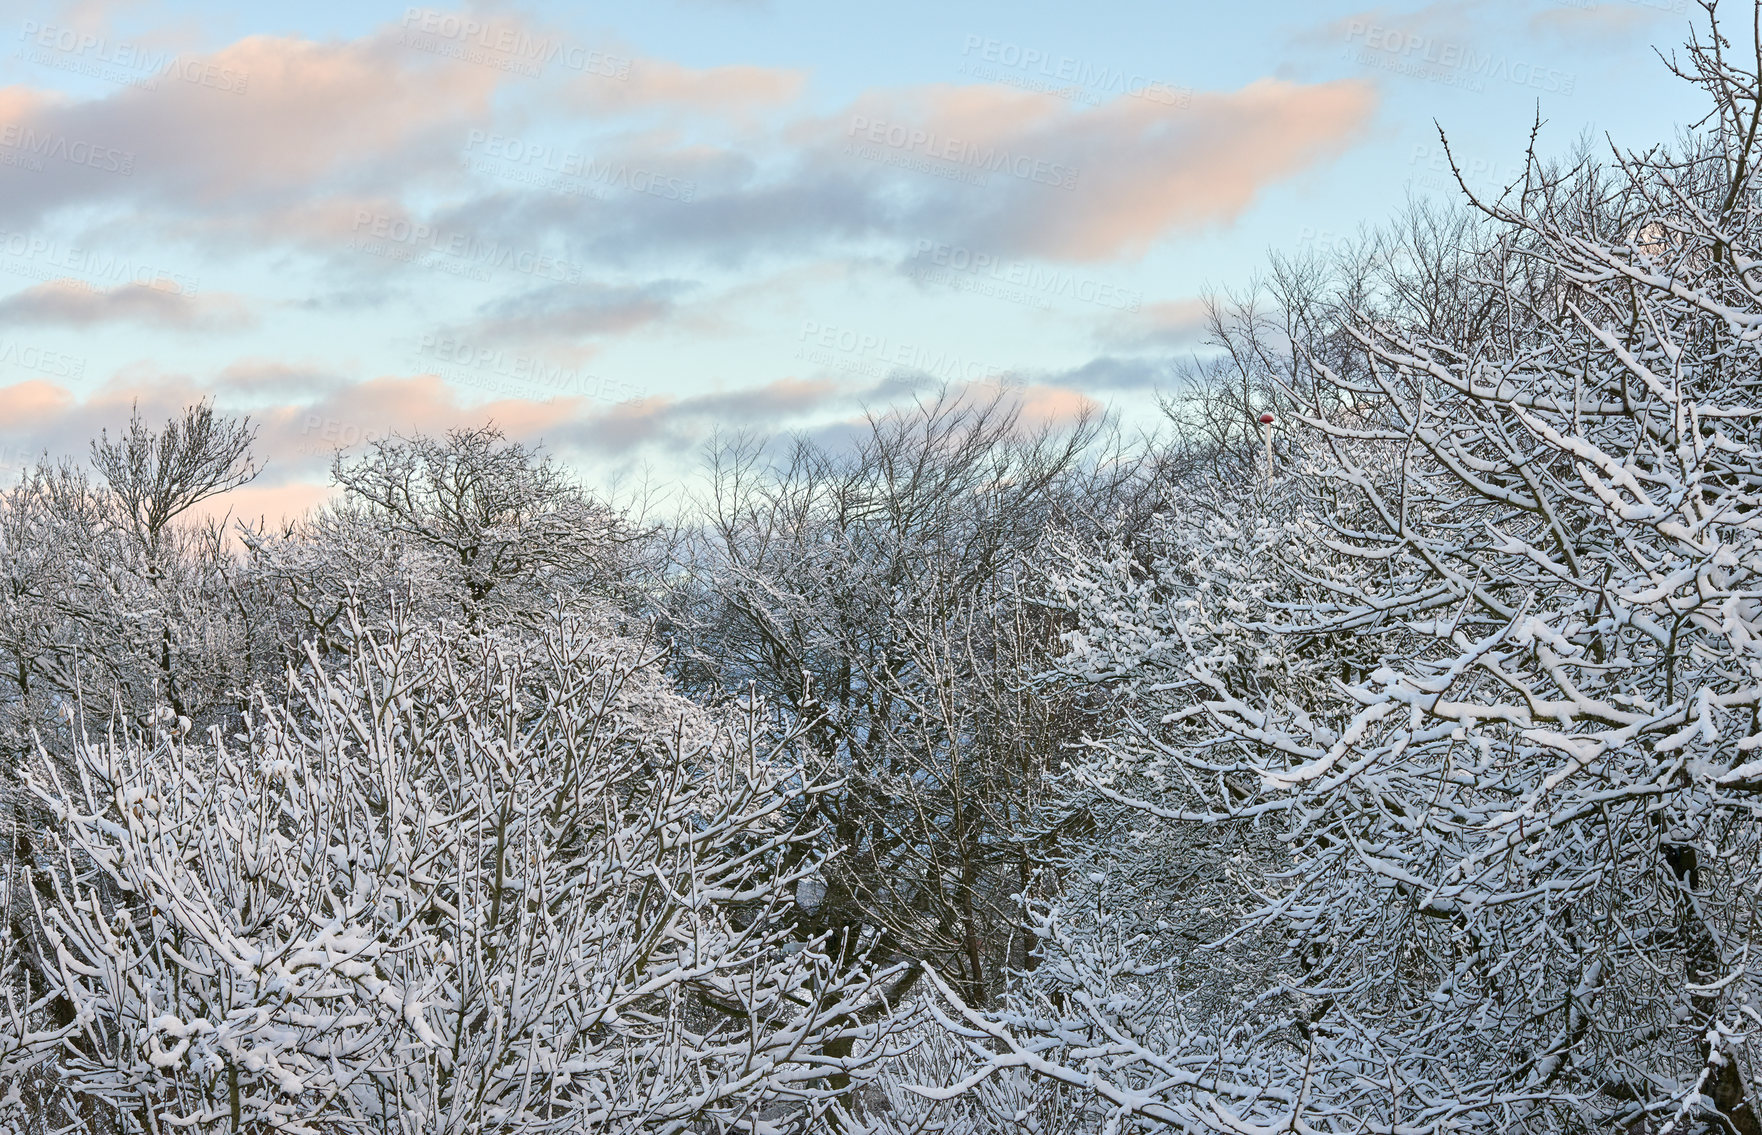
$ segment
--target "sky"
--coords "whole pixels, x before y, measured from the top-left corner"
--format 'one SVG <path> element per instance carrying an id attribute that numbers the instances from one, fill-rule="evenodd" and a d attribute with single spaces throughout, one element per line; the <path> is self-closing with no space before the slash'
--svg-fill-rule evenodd
<path id="1" fill-rule="evenodd" d="M 1270 253 L 1324 253 L 1394 215 L 1410 197 L 1458 197 L 1437 133 L 1443 128 L 1472 188 L 1492 190 L 1516 172 L 1538 115 L 1544 152 L 1666 141 L 1704 109 L 1654 54 L 1686 40 L 1696 7 L 1685 0 L 1461 0 L 1367 8 L 1358 0 L 1050 4 L 1032 0 L 836 4 L 773 0 L 654 0 L 641 4 L 523 3 L 431 8 L 357 0 L 234 3 L 0 2 L 0 479 L 8 483 L 39 454 L 83 456 L 90 437 L 126 425 L 132 404 L 152 423 L 203 397 L 256 423 L 263 473 L 224 502 L 238 516 L 289 517 L 326 498 L 331 452 L 380 438 L 493 421 L 513 439 L 542 444 L 596 485 L 687 485 L 715 433 L 836 436 L 863 416 L 950 387 L 1015 400 L 1027 420 L 1061 421 L 1095 408 L 1147 421 L 1178 357 L 1202 351 L 1201 297 L 1249 284 Z"/>

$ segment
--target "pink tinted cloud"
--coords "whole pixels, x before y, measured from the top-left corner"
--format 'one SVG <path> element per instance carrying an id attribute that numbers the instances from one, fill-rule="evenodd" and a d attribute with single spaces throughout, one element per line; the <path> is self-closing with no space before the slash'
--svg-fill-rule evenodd
<path id="1" fill-rule="evenodd" d="M 262 473 L 246 486 L 209 501 L 199 515 L 275 521 L 294 517 L 333 495 L 327 470 L 336 450 L 359 452 L 363 444 L 397 434 L 431 433 L 493 421 L 515 439 L 534 441 L 559 434 L 559 428 L 596 416 L 616 423 L 625 412 L 576 398 L 540 403 L 511 398 L 469 406 L 437 378 L 388 376 L 354 384 L 324 386 L 318 398 L 242 408 L 222 395 L 218 409 L 235 417 L 247 414 L 258 432 L 253 451 Z M 113 435 L 126 426 L 133 407 L 155 428 L 205 393 L 181 378 L 170 378 L 146 384 L 113 384 L 81 397 L 51 382 L 31 381 L 0 387 L 0 482 L 16 466 L 33 462 L 39 454 L 83 464 L 91 441 L 104 429 Z M 276 379 L 294 377 L 274 364 L 258 361 L 228 369 L 233 380 L 222 389 L 277 392 Z"/>
<path id="2" fill-rule="evenodd" d="M 335 487 L 327 482 L 315 481 L 301 481 L 281 484 L 266 485 L 253 482 L 206 500 L 193 511 L 197 518 L 225 519 L 249 524 L 261 520 L 273 528 L 283 522 L 296 519 L 337 495 Z"/>
<path id="3" fill-rule="evenodd" d="M 651 264 L 673 250 L 724 265 L 873 239 L 938 240 L 1000 261 L 1016 257 L 1078 262 L 1138 257 L 1171 234 L 1231 223 L 1269 187 L 1309 175 L 1360 140 L 1376 109 L 1377 89 L 1363 80 L 1311 84 L 1262 79 L 1239 90 L 1163 100 L 1122 95 L 1096 107 L 1079 107 L 1055 96 L 994 85 L 942 85 L 870 91 L 836 114 L 798 119 L 768 138 L 778 161 L 730 166 L 700 184 L 690 208 L 664 211 L 611 200 L 567 230 L 593 254 L 621 264 Z M 502 208 L 503 220 L 534 219 L 534 211 Z M 564 211 L 557 208 L 544 219 L 564 232 Z"/>
<path id="4" fill-rule="evenodd" d="M 571 84 L 568 96 L 574 105 L 600 113 L 625 113 L 656 108 L 676 108 L 712 115 L 745 114 L 757 109 L 782 106 L 798 99 L 808 76 L 801 70 L 747 65 L 734 65 L 694 68 L 664 59 L 640 58 L 632 61 L 622 81 L 609 81 L 607 77 L 587 73 Z"/>
<path id="5" fill-rule="evenodd" d="M 304 468 L 324 465 L 336 449 L 349 450 L 396 434 L 435 433 L 492 420 L 514 437 L 539 437 L 547 427 L 570 419 L 592 404 L 583 398 L 567 397 L 544 401 L 511 398 L 482 403 L 466 403 L 456 390 L 434 375 L 387 376 L 324 388 L 311 400 L 273 405 L 252 410 L 253 419 L 261 423 L 260 448 L 268 457 Z"/>
<path id="6" fill-rule="evenodd" d="M 560 398 L 545 403 L 515 398 L 469 404 L 453 389 L 434 376 L 387 376 L 350 384 L 322 375 L 306 389 L 317 396 L 287 398 L 287 386 L 298 378 L 298 369 L 254 359 L 227 369 L 213 387 L 219 411 L 237 417 L 248 416 L 258 435 L 252 452 L 266 464 L 263 486 L 310 479 L 327 467 L 332 451 L 396 434 L 435 433 L 492 419 L 515 437 L 538 437 L 555 425 L 594 408 L 585 398 Z M 36 380 L 0 387 L 0 446 L 49 451 L 52 456 L 84 457 L 90 441 L 107 428 L 112 434 L 125 426 L 135 405 L 146 423 L 156 428 L 190 404 L 214 393 L 184 376 L 161 376 L 146 380 L 113 382 L 82 396 L 51 382 Z M 282 400 L 260 401 L 265 394 L 282 396 Z"/>
<path id="7" fill-rule="evenodd" d="M 983 189 L 949 182 L 940 190 L 924 177 L 929 212 L 945 214 L 945 227 L 961 227 L 981 247 L 1065 260 L 1090 261 L 1139 256 L 1168 233 L 1233 220 L 1269 185 L 1290 179 L 1343 152 L 1359 138 L 1376 108 L 1376 92 L 1368 82 L 1340 81 L 1310 85 L 1266 79 L 1233 92 L 1199 93 L 1179 102 L 1120 96 L 1098 107 L 1080 108 L 1051 96 L 999 87 L 934 87 L 896 94 L 876 93 L 854 103 L 839 140 L 875 153 L 918 159 L 931 166 L 984 175 Z"/>
<path id="8" fill-rule="evenodd" d="M 75 99 L 18 87 L 0 90 L 0 138 L 42 166 L 21 171 L 0 212 L 14 219 L 93 199 L 136 197 L 196 213 L 227 207 L 306 206 L 317 191 L 358 193 L 375 185 L 405 186 L 412 178 L 456 167 L 458 140 L 466 126 L 488 120 L 491 96 L 506 76 L 495 68 L 465 64 L 412 50 L 400 42 L 396 27 L 350 42 L 320 42 L 290 37 L 250 36 L 209 54 L 180 57 L 172 74 L 160 76 L 154 90 L 128 85 L 97 98 Z"/>
<path id="9" fill-rule="evenodd" d="M 53 460 L 68 458 L 84 463 L 91 443 L 106 429 L 112 436 L 127 426 L 132 408 L 138 405 L 143 420 L 157 426 L 175 414 L 179 408 L 199 400 L 203 394 L 185 379 L 174 378 L 141 384 L 111 383 L 79 397 L 65 387 L 45 381 L 31 381 L 0 387 L 0 449 L 14 452 L 27 451 L 34 456 L 45 452 Z"/>
<path id="10" fill-rule="evenodd" d="M 564 456 L 628 457 L 641 451 L 683 456 L 700 446 L 715 428 L 737 424 L 775 435 L 818 421 L 836 437 L 845 436 L 869 404 L 884 416 L 901 403 L 899 389 L 855 387 L 829 380 L 786 378 L 745 388 L 680 398 L 656 396 L 609 406 L 582 398 L 558 398 L 543 403 L 513 398 L 466 406 L 446 384 L 431 376 L 386 376 L 364 382 L 326 387 L 317 398 L 250 407 L 249 416 L 258 433 L 253 452 L 262 472 L 250 485 L 212 501 L 205 515 L 274 520 L 293 517 L 330 496 L 328 468 L 336 451 L 359 453 L 364 445 L 396 435 L 434 434 L 491 421 L 517 440 L 543 443 Z M 201 395 L 184 380 L 172 378 L 147 385 L 112 384 L 81 399 L 51 382 L 26 382 L 0 389 L 0 454 L 47 453 L 83 461 L 89 442 L 105 428 L 114 433 L 126 424 L 133 405 L 155 427 Z M 971 383 L 951 390 L 954 397 L 983 402 L 1000 397 L 1019 412 L 1023 428 L 1066 425 L 1098 406 L 1081 391 L 1046 384 L 1005 388 Z M 272 365 L 254 361 L 241 368 L 250 376 L 274 377 Z M 246 411 L 222 398 L 219 409 L 236 417 Z"/>
<path id="11" fill-rule="evenodd" d="M 1193 297 L 1179 300 L 1150 302 L 1135 311 L 1117 313 L 1108 319 L 1099 330 L 1098 339 L 1107 346 L 1127 350 L 1147 350 L 1168 349 L 1194 345 L 1207 328 L 1207 312 L 1205 302 Z"/>
<path id="12" fill-rule="evenodd" d="M 173 287 L 128 283 L 108 289 L 96 288 L 80 280 L 63 278 L 46 282 L 0 298 L 0 325 L 26 323 L 83 327 L 123 322 L 181 330 L 214 330 L 245 327 L 255 320 L 244 298 L 228 293 L 185 294 Z"/>
<path id="13" fill-rule="evenodd" d="M 1085 417 L 1091 417 L 1101 412 L 1102 408 L 1096 401 L 1081 392 L 1053 386 L 1032 386 L 1013 392 L 1013 399 L 1019 411 L 1023 425 L 1068 426 Z"/>
<path id="14" fill-rule="evenodd" d="M 0 418 L 18 426 L 27 428 L 38 427 L 65 413 L 74 402 L 73 395 L 64 388 L 43 380 L 30 380 L 0 388 Z"/>
<path id="15" fill-rule="evenodd" d="M 1362 82 L 1338 82 L 1309 86 L 1264 79 L 1232 94 L 1196 94 L 1189 109 L 1172 108 L 1146 100 L 1119 99 L 1104 109 L 1113 111 L 1083 128 L 1066 124 L 1085 172 L 1084 205 L 1067 216 L 1042 209 L 1045 237 L 1052 249 L 1074 259 L 1097 259 L 1142 253 L 1157 238 L 1172 231 L 1236 218 L 1266 186 L 1293 178 L 1348 149 L 1360 136 L 1375 110 L 1375 89 Z"/>

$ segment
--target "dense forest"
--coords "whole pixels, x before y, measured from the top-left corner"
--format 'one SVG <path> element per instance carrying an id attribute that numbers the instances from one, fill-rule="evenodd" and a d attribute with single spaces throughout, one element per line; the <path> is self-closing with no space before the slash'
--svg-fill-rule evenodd
<path id="1" fill-rule="evenodd" d="M 1272 258 L 1250 286 L 1211 299 L 1206 347 L 1182 364 L 1156 424 L 1100 418 L 1031 426 L 1008 391 L 961 389 L 873 412 L 853 442 L 734 436 L 709 446 L 689 504 L 665 518 L 609 503 L 540 450 L 483 428 L 385 439 L 334 458 L 335 502 L 282 526 L 212 521 L 215 500 L 255 476 L 252 423 L 198 403 L 170 422 L 121 421 L 79 461 L 44 459 L 0 496 L 0 905 L 0 1132 L 818 1132 L 1079 1135 L 1106 1132 L 1762 1132 L 1762 546 L 1762 33 L 1712 24 L 1667 63 L 1705 93 L 1707 117 L 1659 148 L 1543 158 L 1534 139 L 1520 181 L 1447 210 L 1417 205 L 1348 250 Z"/>

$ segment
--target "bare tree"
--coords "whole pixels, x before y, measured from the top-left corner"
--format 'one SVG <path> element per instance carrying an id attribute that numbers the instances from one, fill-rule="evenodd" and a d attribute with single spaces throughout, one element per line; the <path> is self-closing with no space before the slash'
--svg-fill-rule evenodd
<path id="1" fill-rule="evenodd" d="M 336 519 L 375 525 L 429 562 L 431 582 L 454 596 L 466 624 L 473 627 L 544 612 L 546 591 L 610 597 L 631 585 L 635 551 L 643 536 L 616 511 L 594 501 L 555 461 L 530 447 L 509 441 L 493 425 L 449 432 L 445 438 L 397 437 L 375 442 L 364 455 L 351 461 L 338 454 L 332 472 L 357 514 L 339 513 Z"/>
<path id="2" fill-rule="evenodd" d="M 871 415 L 863 437 L 844 449 L 799 442 L 773 463 L 756 441 L 737 442 L 714 451 L 708 522 L 677 617 L 680 667 L 704 689 L 738 689 L 750 683 L 807 726 L 806 738 L 845 787 L 812 803 L 840 855 L 829 869 L 828 892 L 803 929 L 872 927 L 883 931 L 882 947 L 947 968 L 978 1001 L 1001 989 L 1009 967 L 1031 964 L 1034 944 L 1020 932 L 1020 896 L 1052 885 L 1040 863 L 1058 831 L 1041 826 L 1037 809 L 1064 738 L 1075 735 L 1075 714 L 1058 698 L 1042 699 L 1027 684 L 1057 634 L 1046 613 L 1021 602 L 1015 587 L 1049 526 L 1095 505 L 1093 485 L 1127 482 L 1128 472 L 1086 464 L 1101 430 L 1087 420 L 1062 430 L 1026 428 L 1008 402 L 944 396 L 897 414 Z"/>

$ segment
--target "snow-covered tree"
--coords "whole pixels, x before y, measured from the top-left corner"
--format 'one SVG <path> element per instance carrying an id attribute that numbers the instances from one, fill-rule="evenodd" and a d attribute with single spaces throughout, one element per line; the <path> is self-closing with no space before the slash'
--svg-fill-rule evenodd
<path id="1" fill-rule="evenodd" d="M 346 666 L 325 668 L 314 653 L 280 702 L 264 698 L 237 732 L 197 738 L 169 711 L 152 737 L 117 735 L 79 745 L 71 776 L 47 775 L 33 786 L 53 818 L 41 835 L 28 897 L 36 915 L 27 1003 L 0 1006 L 0 1060 L 38 1071 L 9 1101 L 43 1130 L 784 1132 L 827 1129 L 886 1046 L 891 1013 L 872 970 L 850 959 L 861 943 L 790 937 L 796 885 L 820 865 L 791 851 L 820 834 L 795 822 L 801 799 L 830 789 L 807 779 L 755 703 L 704 712 L 670 691 L 652 653 L 581 617 L 567 617 L 524 642 L 453 638 L 420 625 L 350 626 Z"/>
<path id="2" fill-rule="evenodd" d="M 1062 738 L 1075 735 L 1063 700 L 1025 687 L 1057 640 L 1047 613 L 1016 602 L 1013 589 L 1047 531 L 1073 509 L 1091 506 L 1128 472 L 1095 473 L 1100 427 L 1085 420 L 1066 430 L 1024 422 L 1020 406 L 1003 397 L 946 391 L 936 399 L 870 416 L 851 445 L 833 446 L 804 441 L 775 453 L 752 441 L 714 451 L 707 517 L 673 615 L 679 661 L 688 681 L 710 691 L 751 683 L 803 724 L 815 755 L 844 782 L 839 792 L 814 800 L 814 812 L 841 853 L 828 870 L 828 895 L 815 917 L 824 928 L 877 928 L 901 956 L 935 961 L 978 1001 L 1001 989 L 1009 968 L 1032 958 L 1014 895 L 1041 887 L 1035 860 L 1057 833 L 1034 830 L 1035 805 Z"/>
<path id="3" fill-rule="evenodd" d="M 0 497 L 0 648 L 6 680 L 0 692 L 0 745 L 18 765 L 30 747 L 31 730 L 55 734 L 62 726 L 59 711 L 72 703 L 98 723 L 117 715 L 142 725 L 153 707 L 169 703 L 176 712 L 207 721 L 237 713 L 243 619 L 227 582 L 228 556 L 216 525 L 190 524 L 190 510 L 253 477 L 249 423 L 221 417 L 207 403 L 196 403 L 154 430 L 135 412 L 120 437 L 94 440 L 91 461 L 96 477 L 71 462 L 40 461 Z"/>
<path id="4" fill-rule="evenodd" d="M 602 597 L 623 592 L 633 581 L 633 547 L 642 537 L 619 512 L 593 499 L 553 458 L 508 439 L 494 426 L 449 431 L 445 437 L 394 437 L 372 443 L 364 454 L 351 459 L 336 455 L 332 477 L 344 491 L 344 508 L 331 516 L 345 532 L 324 532 L 334 537 L 365 527 L 396 543 L 405 556 L 423 564 L 426 587 L 456 606 L 455 615 L 474 628 L 541 617 L 560 594 L 577 593 Z"/>
<path id="5" fill-rule="evenodd" d="M 1099 802 L 1137 820 L 1156 852 L 1185 848 L 1176 864 L 1142 853 L 1095 873 L 1100 912 L 1086 916 L 1077 896 L 1041 914 L 1049 957 L 1005 1013 L 949 1012 L 969 1041 L 974 1077 L 1017 1066 L 1093 1091 L 1118 1124 L 1216 1131 L 1760 1131 L 1762 886 L 1762 405 L 1762 198 L 1756 183 L 1762 59 L 1738 64 L 1716 21 L 1679 69 L 1713 96 L 1712 126 L 1672 152 L 1617 153 L 1609 166 L 1554 174 L 1532 159 L 1527 182 L 1480 208 L 1454 309 L 1416 319 L 1353 304 L 1331 333 L 1350 342 L 1351 370 L 1297 341 L 1303 381 L 1286 384 L 1308 437 L 1261 500 L 1238 491 L 1242 520 L 1207 531 L 1205 500 L 1168 523 L 1154 561 L 1082 560 L 1053 585 L 1058 600 L 1084 613 L 1066 669 L 1118 688 L 1127 722 L 1076 773 Z M 1147 898 L 1114 876 L 1187 873 L 1193 901 Z M 1204 948 L 1171 950 L 1168 939 L 1198 934 Z"/>

